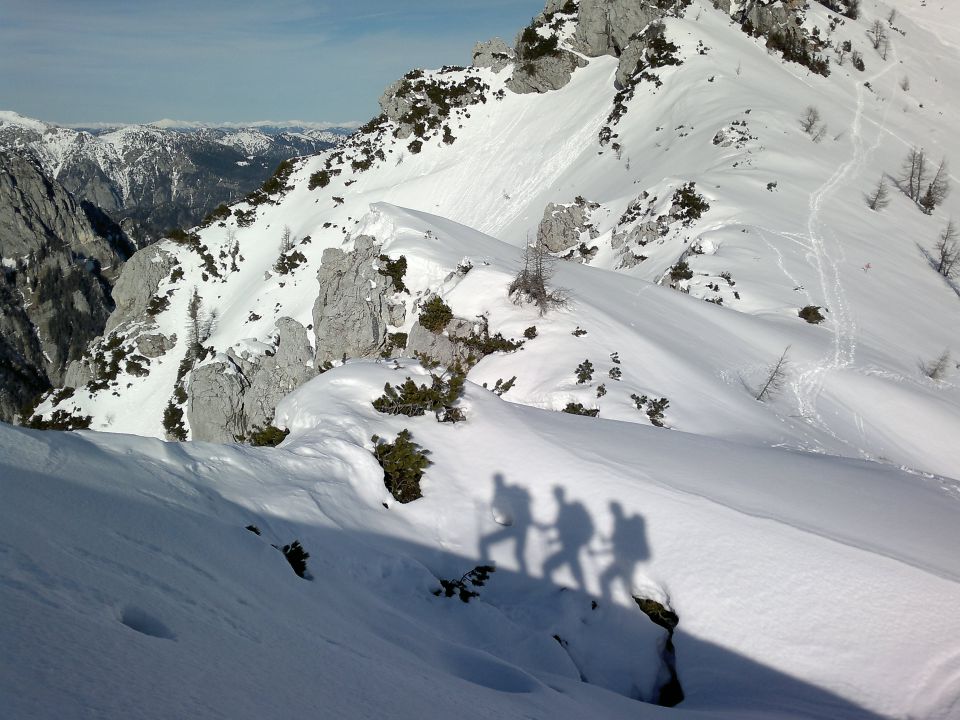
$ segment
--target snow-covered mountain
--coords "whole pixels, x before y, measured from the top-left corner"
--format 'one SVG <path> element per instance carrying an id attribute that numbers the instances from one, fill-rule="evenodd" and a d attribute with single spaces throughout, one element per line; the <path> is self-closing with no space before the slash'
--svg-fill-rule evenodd
<path id="1" fill-rule="evenodd" d="M 11 508 L 59 503 L 45 550 L 25 553 L 43 539 L 15 509 L 1 526 L 18 552 L 9 596 L 36 619 L 42 614 L 30 591 L 52 577 L 55 622 L 6 629 L 12 647 L 42 646 L 9 687 L 28 685 L 55 656 L 59 698 L 83 697 L 84 677 L 111 677 L 95 707 L 115 717 L 145 697 L 152 717 L 163 700 L 202 716 L 296 714 L 324 705 L 338 715 L 612 717 L 663 712 L 623 698 L 679 705 L 677 717 L 953 717 L 959 707 L 956 544 L 960 509 L 960 390 L 955 357 L 960 331 L 960 290 L 941 260 L 958 251 L 948 225 L 957 208 L 946 159 L 959 156 L 952 120 L 960 109 L 960 52 L 945 29 L 960 26 L 960 9 L 919 1 L 552 1 L 511 46 L 499 39 L 476 46 L 473 67 L 412 71 L 385 90 L 379 115 L 338 148 L 283 165 L 261 190 L 197 227 L 138 252 L 123 268 L 105 335 L 65 377 L 74 392 L 52 395 L 38 410 L 37 423 L 59 413 L 99 431 L 227 443 L 166 445 L 150 439 L 90 434 L 65 439 L 4 430 Z M 399 504 L 374 456 L 405 430 L 430 454 L 416 501 Z M 431 596 L 431 589 L 491 560 L 498 568 L 471 604 Z M 102 632 L 119 648 L 74 676 L 62 648 L 85 647 Z M 312 585 L 293 577 L 273 549 L 298 538 L 311 554 Z M 390 396 L 407 378 L 448 394 L 428 408 Z M 270 426 L 291 431 L 279 448 L 259 450 L 230 444 Z M 544 309 L 509 288 L 547 265 Z M 207 667 L 212 686 L 236 691 L 203 691 L 184 668 Z M 669 627 L 680 616 L 672 638 L 638 611 L 638 603 Z M 163 667 L 135 651 L 141 643 L 163 654 Z M 20 706 L 44 718 L 48 706 L 29 698 Z M 461 398 L 457 386 L 457 360 L 468 370 Z M 79 556 L 96 580 L 68 567 Z M 254 590 L 248 576 L 277 572 Z"/>
<path id="2" fill-rule="evenodd" d="M 6 111 L 0 113 L 0 148 L 28 155 L 39 163 L 49 177 L 56 179 L 80 198 L 93 202 L 118 219 L 133 218 L 138 238 L 144 242 L 173 227 L 194 225 L 219 203 L 232 202 L 261 184 L 282 160 L 336 146 L 344 135 L 344 130 L 301 127 L 229 127 L 203 126 L 182 128 L 165 125 L 105 125 L 88 128 L 59 127 Z"/>

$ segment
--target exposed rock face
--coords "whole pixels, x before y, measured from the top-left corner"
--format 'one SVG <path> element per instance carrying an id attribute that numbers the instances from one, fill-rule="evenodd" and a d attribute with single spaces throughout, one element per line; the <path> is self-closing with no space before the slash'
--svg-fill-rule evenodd
<path id="1" fill-rule="evenodd" d="M 176 262 L 173 256 L 158 245 L 153 245 L 137 252 L 129 259 L 115 285 L 112 295 L 117 309 L 110 317 L 105 329 L 108 333 L 126 322 L 145 319 L 148 304 L 157 291 L 162 280 L 169 276 Z"/>
<path id="2" fill-rule="evenodd" d="M 458 76 L 442 77 L 442 73 L 429 76 L 418 70 L 408 72 L 404 77 L 388 86 L 378 101 L 384 116 L 398 124 L 395 134 L 398 139 L 405 139 L 415 133 L 421 139 L 426 137 L 452 115 L 456 115 L 472 105 L 486 101 L 486 92 L 491 88 L 479 78 L 475 70 L 467 69 L 465 73 Z"/>
<path id="3" fill-rule="evenodd" d="M 472 66 L 480 68 L 490 68 L 494 73 L 498 73 L 514 61 L 516 53 L 500 38 L 494 38 L 489 41 L 477 43 L 474 48 L 472 56 Z"/>
<path id="4" fill-rule="evenodd" d="M 544 56 L 533 60 L 522 60 L 516 64 L 513 75 L 506 84 L 507 88 L 518 94 L 535 93 L 543 93 L 559 89 L 568 84 L 575 70 L 588 64 L 583 59 L 566 50 L 561 50 L 555 55 Z"/>
<path id="5" fill-rule="evenodd" d="M 594 203 L 589 203 L 579 197 L 573 205 L 566 205 L 550 203 L 545 209 L 543 219 L 538 228 L 537 239 L 551 252 L 560 252 L 580 244 L 583 240 L 584 232 L 592 240 L 600 234 L 590 222 L 590 212 L 600 206 Z"/>
<path id="6" fill-rule="evenodd" d="M 804 4 L 793 0 L 747 0 L 734 13 L 734 17 L 741 23 L 749 21 L 759 35 L 767 35 L 771 29 L 782 27 L 792 21 L 797 11 Z"/>
<path id="7" fill-rule="evenodd" d="M 324 251 L 318 277 L 320 292 L 313 309 L 314 325 L 317 340 L 316 361 L 318 368 L 324 361 L 341 359 L 345 355 L 349 357 L 376 357 L 384 347 L 386 340 L 387 324 L 398 325 L 404 321 L 404 305 L 392 303 L 390 299 L 395 291 L 392 280 L 378 271 L 379 248 L 373 237 L 361 235 L 356 239 L 354 249 L 351 253 L 330 247 Z"/>
<path id="8" fill-rule="evenodd" d="M 413 326 L 408 336 L 406 353 L 412 357 L 422 354 L 438 362 L 445 367 L 449 367 L 458 362 L 465 363 L 470 351 L 461 343 L 456 341 L 469 337 L 474 327 L 473 322 L 460 318 L 452 318 L 444 329 L 443 333 L 437 334 L 425 328 L 417 321 Z"/>
<path id="9" fill-rule="evenodd" d="M 196 368 L 191 373 L 188 395 L 187 413 L 192 433 L 192 440 L 225 443 L 234 442 L 245 435 L 248 425 L 243 409 L 243 398 L 250 385 L 238 364 L 232 359 L 216 362 Z"/>
<path id="10" fill-rule="evenodd" d="M 214 442 L 232 442 L 247 435 L 257 427 L 263 427 L 272 422 L 277 403 L 287 394 L 317 375 L 313 363 L 313 352 L 305 327 L 290 318 L 279 318 L 276 323 L 277 332 L 272 339 L 271 349 L 258 354 L 245 349 L 231 348 L 215 362 L 196 368 L 190 375 L 187 412 L 193 439 Z"/>
<path id="11" fill-rule="evenodd" d="M 47 178 L 33 162 L 19 155 L 0 153 L 0 340 L 0 419 L 12 420 L 21 406 L 35 398 L 38 392 L 62 383 L 68 362 L 78 358 L 92 339 L 101 334 L 113 305 L 111 287 L 116 275 L 133 248 L 120 228 L 95 207 L 76 200 L 58 183 Z"/>
<path id="12" fill-rule="evenodd" d="M 666 10 L 659 8 L 654 0 L 581 0 L 579 7 L 578 24 L 572 40 L 575 49 L 590 57 L 605 55 L 621 56 L 622 51 L 630 44 L 632 37 L 643 31 L 646 26 L 666 15 Z M 552 0 L 547 6 L 547 11 L 558 12 L 564 3 L 562 0 Z"/>

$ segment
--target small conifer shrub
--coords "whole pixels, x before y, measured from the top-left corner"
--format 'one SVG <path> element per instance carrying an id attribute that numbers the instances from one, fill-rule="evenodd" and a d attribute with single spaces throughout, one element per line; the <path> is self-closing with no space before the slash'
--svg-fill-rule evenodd
<path id="1" fill-rule="evenodd" d="M 252 446 L 257 447 L 275 447 L 281 443 L 289 434 L 289 430 L 279 428 L 269 423 L 266 427 L 255 427 L 249 436 L 249 441 Z"/>
<path id="2" fill-rule="evenodd" d="M 187 432 L 183 420 L 184 413 L 182 408 L 170 401 L 164 411 L 162 423 L 168 437 L 181 442 L 186 441 L 187 437 Z"/>
<path id="3" fill-rule="evenodd" d="M 588 358 L 583 362 L 576 368 L 577 384 L 584 384 L 592 380 L 594 368 Z"/>
<path id="4" fill-rule="evenodd" d="M 391 386 L 388 382 L 384 387 L 384 394 L 372 402 L 374 408 L 381 413 L 414 417 L 422 416 L 428 412 L 433 412 L 439 422 L 455 422 L 466 420 L 463 411 L 453 406 L 462 395 L 466 374 L 460 366 L 455 367 L 440 375 L 431 373 L 431 385 L 419 385 L 409 376 L 401 385 Z"/>
<path id="5" fill-rule="evenodd" d="M 564 413 L 572 414 L 590 417 L 598 417 L 599 413 L 599 408 L 588 409 L 584 407 L 582 403 L 577 403 L 569 402 L 563 410 Z"/>
<path id="6" fill-rule="evenodd" d="M 306 562 L 310 555 L 302 546 L 298 540 L 294 540 L 293 542 L 282 547 L 281 551 L 293 570 L 297 576 L 306 579 L 307 571 L 307 566 Z"/>
<path id="7" fill-rule="evenodd" d="M 420 324 L 428 330 L 436 334 L 441 333 L 449 322 L 453 317 L 453 313 L 450 307 L 438 296 L 432 296 L 422 307 L 419 319 Z"/>
<path id="8" fill-rule="evenodd" d="M 538 336 L 538 332 L 536 326 L 531 326 L 526 328 L 523 334 L 526 339 L 531 340 Z"/>
<path id="9" fill-rule="evenodd" d="M 489 579 L 490 574 L 494 572 L 496 568 L 491 565 L 479 565 L 465 574 L 458 580 L 439 579 L 441 587 L 433 591 L 434 596 L 442 596 L 449 598 L 456 596 L 464 603 L 468 603 L 472 598 L 480 596 L 478 592 L 471 590 L 468 584 L 473 587 L 483 587 Z"/>
<path id="10" fill-rule="evenodd" d="M 672 267 L 670 273 L 670 277 L 671 281 L 676 282 L 682 280 L 688 280 L 693 277 L 693 273 L 688 264 L 684 259 Z"/>
<path id="11" fill-rule="evenodd" d="M 379 257 L 380 262 L 384 264 L 379 268 L 379 274 L 385 276 L 390 277 L 397 292 L 409 292 L 404 283 L 403 279 L 407 269 L 407 260 L 405 256 L 401 255 L 395 260 L 391 260 L 386 254 L 381 254 Z"/>
<path id="12" fill-rule="evenodd" d="M 383 469 L 385 486 L 399 503 L 407 503 L 422 497 L 420 482 L 424 472 L 432 463 L 428 458 L 429 452 L 412 441 L 412 434 L 405 428 L 398 435 L 394 442 L 390 443 L 375 435 L 371 439 L 374 444 L 373 454 Z"/>

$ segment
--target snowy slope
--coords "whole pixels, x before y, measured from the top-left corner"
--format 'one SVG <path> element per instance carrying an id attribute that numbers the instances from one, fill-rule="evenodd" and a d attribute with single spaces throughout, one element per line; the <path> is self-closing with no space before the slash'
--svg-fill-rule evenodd
<path id="1" fill-rule="evenodd" d="M 487 360 L 500 376 L 522 378 L 509 399 L 559 410 L 567 402 L 565 380 L 595 338 L 605 346 L 593 359 L 632 348 L 647 361 L 634 387 L 671 399 L 670 426 L 694 432 L 875 459 L 948 475 L 960 475 L 960 451 L 953 440 L 960 420 L 956 372 L 932 382 L 917 367 L 956 347 L 960 313 L 956 292 L 930 268 L 926 255 L 957 202 L 952 195 L 930 218 L 892 188 L 891 206 L 879 213 L 867 210 L 863 198 L 884 172 L 896 178 L 907 147 L 922 142 L 932 158 L 957 155 L 949 124 L 960 95 L 947 73 L 934 74 L 927 48 L 938 40 L 911 18 L 928 10 L 910 5 L 896 21 L 891 54 L 884 62 L 863 35 L 873 17 L 886 17 L 887 5 L 865 2 L 860 21 L 846 19 L 831 32 L 837 42 L 848 39 L 865 54 L 864 74 L 847 62 L 825 78 L 770 54 L 708 3 L 694 3 L 682 19 L 666 18 L 666 35 L 681 47 L 682 65 L 657 69 L 664 85 L 641 83 L 616 129 L 620 153 L 596 141 L 611 109 L 615 58 L 595 57 L 559 92 L 496 97 L 510 71 L 442 71 L 444 80 L 472 76 L 489 85 L 487 102 L 470 106 L 451 120 L 455 143 L 427 140 L 417 155 L 389 133 L 359 134 L 342 155 L 320 155 L 299 164 L 278 203 L 258 206 L 253 226 L 236 228 L 234 219 L 200 232 L 215 257 L 235 236 L 243 259 L 238 272 L 204 282 L 196 254 L 171 246 L 187 272 L 167 312 L 158 317 L 160 331 L 175 332 L 183 325 L 188 291 L 195 285 L 218 323 L 210 344 L 221 350 L 245 338 L 265 339 L 283 314 L 308 325 L 317 289 L 313 275 L 325 247 L 337 247 L 366 228 L 371 203 L 389 203 L 455 220 L 516 246 L 535 234 L 546 202 L 571 202 L 578 195 L 601 206 L 592 215 L 599 252 L 585 271 L 565 267 L 557 281 L 577 294 L 577 307 L 562 324 L 585 325 L 589 305 L 597 306 L 596 322 L 606 322 L 650 281 L 660 283 L 671 266 L 685 256 L 695 277 L 679 285 L 693 297 L 724 301 L 724 308 L 696 307 L 681 297 L 661 300 L 670 306 L 617 319 L 607 335 L 566 341 L 568 362 L 535 365 L 540 377 L 530 378 L 531 366 L 512 357 Z M 674 190 L 692 180 L 711 208 L 689 227 L 676 223 L 657 241 L 640 249 L 649 259 L 624 269 L 610 239 L 627 207 L 645 192 L 661 214 Z M 129 393 L 77 399 L 77 411 L 94 416 L 94 428 L 118 427 L 157 436 L 179 357 L 166 356 L 165 370 L 144 380 L 131 377 Z M 371 231 L 386 250 L 435 269 L 406 283 L 419 292 L 445 289 L 439 281 L 465 257 L 476 256 L 476 236 L 455 231 L 455 251 L 443 262 L 428 247 L 394 236 L 389 223 Z M 488 252 L 501 272 L 466 304 L 452 303 L 459 314 L 495 313 L 493 331 L 509 326 L 515 336 L 532 322 L 505 302 L 502 287 L 517 258 L 503 245 Z M 740 376 L 753 383 L 788 345 L 792 362 L 789 386 L 776 403 L 759 408 L 741 388 Z M 282 227 L 288 225 L 308 261 L 289 276 L 265 278 L 277 257 Z M 817 144 L 800 129 L 799 117 L 808 104 L 819 107 L 830 132 Z M 326 166 L 343 169 L 325 188 L 309 191 L 306 179 Z M 367 171 L 351 169 L 371 141 L 385 154 Z M 808 327 L 796 315 L 806 305 L 821 306 L 827 321 Z M 747 138 L 728 147 L 712 142 L 718 131 L 742 127 Z M 805 24 L 827 28 L 832 13 L 813 3 Z M 938 44 L 936 67 L 957 67 L 956 49 Z M 703 330 L 689 331 L 686 315 L 705 315 Z M 910 75 L 909 93 L 899 86 Z M 630 408 L 610 410 L 622 418 Z"/>
<path id="2" fill-rule="evenodd" d="M 863 53 L 865 71 L 832 62 L 829 78 L 782 60 L 705 1 L 664 22 L 684 64 L 654 70 L 663 85 L 641 82 L 614 130 L 620 150 L 598 140 L 614 106 L 616 58 L 589 58 L 560 91 L 518 96 L 505 88 L 512 69 L 446 69 L 422 74 L 430 81 L 485 84 L 484 100 L 453 111 L 444 120 L 455 140 L 427 137 L 418 153 L 387 118 L 369 124 L 340 149 L 299 160 L 280 190 L 258 205 L 237 203 L 233 216 L 197 229 L 202 254 L 171 241 L 161 247 L 179 263 L 155 291 L 170 304 L 120 329 L 125 348 L 146 332 L 182 338 L 140 374 L 121 371 L 105 391 L 80 387 L 72 397 L 40 406 L 91 416 L 94 430 L 146 436 L 40 434 L 0 427 L 2 601 L 26 621 L 0 621 L 2 639 L 24 662 L 6 664 L 0 687 L 20 717 L 55 717 L 65 707 L 87 707 L 94 716 L 295 716 L 319 711 L 337 717 L 677 717 L 954 718 L 960 709 L 958 518 L 960 437 L 960 292 L 931 268 L 926 254 L 959 205 L 953 194 L 928 217 L 892 186 L 908 148 L 921 144 L 933 159 L 960 157 L 952 120 L 960 111 L 959 56 L 948 29 L 960 25 L 960 8 L 911 0 L 891 4 L 863 0 L 860 20 L 843 19 L 812 2 L 803 23 Z M 278 319 L 289 316 L 311 330 L 323 250 L 350 250 L 359 235 L 373 236 L 389 258 L 406 257 L 405 320 L 388 331 L 410 332 L 425 298 L 438 293 L 460 318 L 486 317 L 490 330 L 518 340 L 537 327 L 516 353 L 491 353 L 469 371 L 460 424 L 378 414 L 370 404 L 385 386 L 427 373 L 410 359 L 348 360 L 293 392 L 277 407 L 274 423 L 293 432 L 279 449 L 157 441 L 187 350 L 183 332 L 194 287 L 213 326 L 205 342 L 216 362 L 230 348 L 274 353 Z M 572 204 L 579 195 L 589 204 L 595 254 L 558 263 L 553 281 L 569 303 L 544 315 L 507 297 L 507 287 L 550 202 Z M 392 438 L 404 427 L 432 454 L 419 501 L 399 506 L 385 489 L 370 437 Z M 665 633 L 641 614 L 631 596 L 658 600 L 677 612 L 676 670 L 687 699 L 671 712 L 651 705 L 665 679 Z M 619 237 L 669 214 L 673 193 L 691 181 L 710 207 L 688 223 L 666 219 L 644 246 L 628 240 L 629 264 Z M 439 584 L 491 559 L 499 568 L 470 605 L 429 594 Z M 311 583 L 295 578 L 274 548 L 298 537 L 310 553 Z M 895 6 L 886 61 L 873 49 L 865 32 Z M 761 403 L 754 395 L 787 348 L 785 385 Z M 304 262 L 286 275 L 275 270 L 285 226 Z M 871 212 L 862 199 L 887 174 L 890 206 Z M 812 104 L 829 129 L 817 143 L 799 125 Z M 669 400 L 659 429 L 635 396 Z M 945 376 L 931 380 L 918 367 L 950 349 Z M 808 304 L 823 308 L 823 324 L 805 324 L 797 312 Z M 600 411 L 598 419 L 561 413 L 570 402 Z M 683 258 L 693 277 L 672 283 L 668 274 Z M 516 376 L 502 398 L 484 389 Z M 585 359 L 595 368 L 585 383 L 575 377 Z M 325 170 L 327 185 L 308 187 Z"/>
<path id="3" fill-rule="evenodd" d="M 2 637 L 18 663 L 6 665 L 0 690 L 18 717 L 53 717 L 82 706 L 97 716 L 194 717 L 293 715 L 319 709 L 338 717 L 432 717 L 454 712 L 469 717 L 657 717 L 656 711 L 621 697 L 652 698 L 663 634 L 633 606 L 627 591 L 666 603 L 679 614 L 675 661 L 686 699 L 674 717 L 951 717 L 958 702 L 956 601 L 960 600 L 957 487 L 865 463 L 753 448 L 632 424 L 567 416 L 511 404 L 471 384 L 463 402 L 468 420 L 457 425 L 382 416 L 369 405 L 384 383 L 422 370 L 361 361 L 330 372 L 291 395 L 277 418 L 294 431 L 277 450 L 198 444 L 173 445 L 125 436 L 1 430 L 3 607 Z M 432 453 L 420 500 L 404 507 L 391 501 L 369 449 L 373 432 L 389 437 L 404 426 Z M 492 558 L 499 569 L 470 605 L 430 595 L 438 582 Z M 270 544 L 296 539 L 310 552 L 311 583 L 296 578 Z M 639 520 L 627 555 L 611 553 L 612 503 Z M 557 488 L 587 512 L 585 533 L 558 520 Z M 498 475 L 508 488 L 523 488 L 508 508 L 493 499 Z M 571 573 L 571 555 L 583 565 L 583 588 Z M 514 551 L 518 534 L 528 539 L 523 557 Z M 260 538 L 242 529 L 252 522 L 264 532 Z"/>

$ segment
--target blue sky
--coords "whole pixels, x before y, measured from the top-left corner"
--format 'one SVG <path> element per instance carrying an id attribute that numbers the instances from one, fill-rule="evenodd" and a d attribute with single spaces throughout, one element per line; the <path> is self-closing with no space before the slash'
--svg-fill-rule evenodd
<path id="1" fill-rule="evenodd" d="M 213 122 L 298 119 L 312 121 L 365 121 L 379 112 L 376 101 L 385 86 L 411 68 L 469 63 L 473 42 L 498 35 L 509 41 L 543 7 L 545 0 L 351 0 L 162 0 L 0 0 L 0 108 L 51 122 L 147 122 L 164 118 Z"/>

